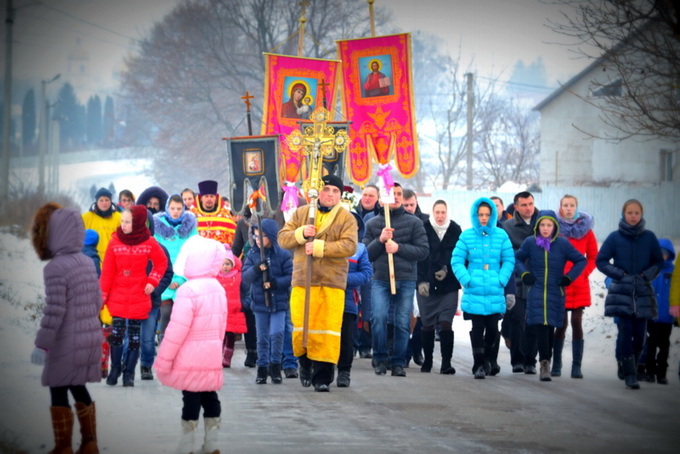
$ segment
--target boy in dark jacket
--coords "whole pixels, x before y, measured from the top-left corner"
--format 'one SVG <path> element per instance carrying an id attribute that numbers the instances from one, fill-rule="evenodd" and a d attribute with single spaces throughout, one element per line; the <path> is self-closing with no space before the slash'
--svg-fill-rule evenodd
<path id="1" fill-rule="evenodd" d="M 668 384 L 666 373 L 668 366 L 667 360 L 669 353 L 671 332 L 675 319 L 669 312 L 671 279 L 674 269 L 675 252 L 672 242 L 662 237 L 659 242 L 664 260 L 664 265 L 659 275 L 652 283 L 656 297 L 658 308 L 658 317 L 647 322 L 647 330 L 648 334 L 646 348 L 646 372 L 645 377 L 647 381 L 662 384 Z"/>
<path id="2" fill-rule="evenodd" d="M 534 235 L 524 240 L 520 248 L 516 253 L 516 270 L 521 277 L 523 284 L 529 286 L 526 307 L 527 364 L 535 364 L 535 358 L 538 349 L 540 364 L 540 381 L 551 381 L 550 366 L 553 347 L 555 328 L 564 325 L 565 303 L 564 288 L 571 284 L 585 268 L 587 261 L 584 256 L 575 249 L 567 239 L 559 236 L 559 226 L 554 212 L 550 210 L 540 211 L 534 231 Z M 575 264 L 565 276 L 564 271 L 567 260 Z"/>
<path id="3" fill-rule="evenodd" d="M 262 219 L 262 233 L 256 226 L 250 227 L 255 243 L 249 250 L 243 267 L 242 278 L 243 284 L 250 287 L 250 306 L 255 316 L 257 339 L 257 384 L 265 384 L 269 373 L 273 384 L 282 384 L 281 366 L 286 316 L 289 305 L 290 289 L 293 266 L 289 252 L 278 245 L 277 237 L 279 229 L 277 223 L 271 219 Z M 261 248 L 264 248 L 265 261 L 261 259 Z"/>

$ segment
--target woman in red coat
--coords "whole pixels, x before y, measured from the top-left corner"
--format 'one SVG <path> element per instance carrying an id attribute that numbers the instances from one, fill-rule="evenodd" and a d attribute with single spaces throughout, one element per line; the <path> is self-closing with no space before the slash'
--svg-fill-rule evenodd
<path id="1" fill-rule="evenodd" d="M 242 306 L 240 296 L 241 275 L 242 265 L 241 260 L 237 257 L 235 257 L 229 245 L 224 245 L 227 255 L 222 266 L 221 270 L 217 276 L 217 279 L 225 290 L 227 298 L 228 312 L 223 349 L 223 358 L 222 365 L 226 368 L 230 367 L 234 349 L 236 334 L 243 334 L 247 332 L 247 328 L 245 315 L 242 311 Z"/>
<path id="2" fill-rule="evenodd" d="M 113 319 L 111 339 L 111 368 L 107 381 L 107 385 L 116 385 L 122 368 L 123 341 L 127 331 L 128 343 L 128 351 L 123 379 L 123 386 L 134 386 L 134 372 L 139 355 L 141 322 L 146 319 L 151 308 L 151 294 L 162 278 L 167 266 L 167 258 L 157 241 L 151 235 L 147 225 L 147 207 L 135 205 L 121 213 L 121 222 L 108 245 L 100 281 L 103 304 L 107 306 Z M 152 261 L 152 267 L 147 274 L 148 261 Z"/>
<path id="3" fill-rule="evenodd" d="M 566 308 L 564 325 L 556 330 L 555 335 L 553 357 L 552 376 L 561 376 L 562 352 L 569 322 L 568 318 L 571 313 L 572 341 L 572 361 L 571 378 L 583 378 L 581 367 L 584 345 L 582 318 L 584 308 L 591 305 L 591 294 L 589 276 L 596 266 L 595 261 L 598 251 L 596 239 L 592 229 L 594 222 L 593 217 L 587 213 L 578 210 L 578 202 L 576 197 L 568 194 L 561 198 L 558 218 L 560 235 L 567 238 L 576 249 L 586 257 L 587 263 L 585 270 L 571 285 L 565 288 L 565 302 Z M 572 264 L 568 262 L 565 268 L 565 274 L 570 270 Z"/>

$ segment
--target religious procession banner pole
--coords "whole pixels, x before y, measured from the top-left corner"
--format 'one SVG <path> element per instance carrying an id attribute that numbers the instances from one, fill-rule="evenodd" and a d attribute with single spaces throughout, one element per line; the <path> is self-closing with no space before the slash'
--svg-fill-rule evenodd
<path id="1" fill-rule="evenodd" d="M 323 174 L 323 163 L 324 157 L 329 157 L 336 153 L 343 153 L 348 145 L 349 139 L 346 131 L 342 130 L 335 131 L 333 127 L 326 124 L 330 118 L 330 111 L 320 106 L 312 114 L 313 126 L 306 127 L 304 133 L 295 129 L 287 138 L 288 147 L 293 151 L 301 151 L 307 157 L 308 167 L 307 178 L 303 183 L 303 189 L 309 202 L 309 207 L 308 225 L 315 225 L 316 217 L 318 196 L 324 185 L 322 180 Z M 305 284 L 305 296 L 302 346 L 307 349 L 308 339 L 311 287 L 312 268 L 313 256 L 307 254 Z M 315 238 L 309 238 L 310 243 Z"/>
<path id="2" fill-rule="evenodd" d="M 258 233 L 260 237 L 260 249 L 259 247 L 261 264 L 265 264 L 266 256 L 263 243 L 262 218 L 260 213 L 262 212 L 261 201 L 262 196 L 258 187 L 250 196 L 248 204 L 251 210 L 251 214 L 255 214 L 257 223 Z M 243 99 L 246 106 L 248 131 L 249 136 L 253 136 L 251 116 L 251 105 L 250 101 L 253 97 L 247 90 L 244 96 L 240 98 Z M 270 306 L 271 296 L 269 288 L 263 288 L 266 308 Z M 265 268 L 262 272 L 263 283 L 268 281 L 268 273 Z"/>

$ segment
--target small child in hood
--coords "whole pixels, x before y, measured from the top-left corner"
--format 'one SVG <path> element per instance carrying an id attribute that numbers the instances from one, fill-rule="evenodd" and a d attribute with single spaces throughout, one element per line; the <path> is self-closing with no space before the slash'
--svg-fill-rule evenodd
<path id="1" fill-rule="evenodd" d="M 647 322 L 647 332 L 645 370 L 644 379 L 649 382 L 656 382 L 660 384 L 669 384 L 666 375 L 668 365 L 668 360 L 670 345 L 670 338 L 675 319 L 669 312 L 670 308 L 670 297 L 671 281 L 674 268 L 675 251 L 672 242 L 668 239 L 662 237 L 659 241 L 664 261 L 664 265 L 659 275 L 652 281 L 658 308 L 658 317 Z"/>
<path id="2" fill-rule="evenodd" d="M 286 317 L 289 306 L 290 290 L 293 266 L 290 253 L 278 245 L 277 237 L 279 229 L 277 223 L 271 219 L 262 219 L 262 232 L 255 226 L 251 227 L 251 233 L 255 243 L 249 250 L 243 269 L 243 283 L 250 288 L 251 302 L 250 306 L 255 316 L 257 341 L 257 384 L 265 384 L 269 373 L 273 384 L 282 384 L 281 367 Z M 264 262 L 261 257 L 261 248 L 264 248 Z"/>
<path id="3" fill-rule="evenodd" d="M 527 238 L 515 254 L 516 261 L 515 266 L 524 284 L 530 287 L 526 298 L 526 342 L 527 348 L 525 373 L 535 373 L 536 354 L 538 351 L 540 363 L 540 373 L 539 377 L 541 381 L 551 381 L 550 366 L 553 348 L 555 328 L 563 326 L 565 313 L 565 297 L 564 288 L 571 284 L 583 271 L 587 263 L 586 258 L 565 238 L 559 236 L 559 225 L 555 214 L 551 209 L 539 212 L 534 231 L 534 235 Z M 570 271 L 564 274 L 565 264 L 569 261 L 574 264 Z"/>
<path id="4" fill-rule="evenodd" d="M 221 243 L 195 234 L 184 244 L 177 258 L 176 268 L 187 280 L 177 291 L 171 318 L 154 364 L 158 379 L 162 384 L 182 391 L 183 405 L 181 419 L 182 436 L 177 451 L 183 453 L 194 452 L 194 440 L 201 409 L 204 417 L 205 437 L 201 453 L 219 453 L 218 438 L 220 423 L 221 405 L 217 392 L 223 386 L 223 375 L 221 356 L 227 316 L 227 303 L 225 291 L 216 278 L 224 262 L 227 253 Z"/>
<path id="5" fill-rule="evenodd" d="M 234 255 L 229 245 L 224 244 L 226 255 L 220 271 L 216 277 L 225 290 L 227 297 L 228 313 L 223 350 L 222 366 L 229 369 L 233 357 L 236 334 L 243 334 L 247 332 L 246 320 L 242 308 L 240 295 L 241 275 L 242 264 L 240 259 Z"/>

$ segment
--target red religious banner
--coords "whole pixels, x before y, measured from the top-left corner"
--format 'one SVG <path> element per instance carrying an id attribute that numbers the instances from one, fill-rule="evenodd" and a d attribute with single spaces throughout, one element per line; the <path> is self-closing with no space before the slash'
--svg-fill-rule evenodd
<path id="1" fill-rule="evenodd" d="M 295 190 L 294 184 L 300 178 L 300 169 L 303 158 L 299 151 L 293 152 L 288 148 L 286 137 L 294 130 L 299 130 L 301 121 L 310 121 L 310 115 L 318 107 L 323 105 L 324 89 L 327 102 L 327 110 L 334 112 L 338 71 L 340 62 L 336 60 L 315 59 L 271 54 L 265 53 L 265 63 L 266 71 L 265 78 L 263 123 L 261 135 L 279 134 L 281 155 L 280 164 L 280 176 L 285 189 Z"/>
<path id="2" fill-rule="evenodd" d="M 380 168 L 377 174 L 386 177 L 391 169 L 390 160 L 394 158 L 399 172 L 405 179 L 414 176 L 418 169 L 418 149 L 412 79 L 411 56 L 411 34 L 399 34 L 387 36 L 337 41 L 338 55 L 342 62 L 342 101 L 344 117 L 351 121 L 350 133 L 351 143 L 349 150 L 347 167 L 351 179 L 358 185 L 363 186 L 368 182 L 372 174 L 372 160 L 378 161 Z"/>

